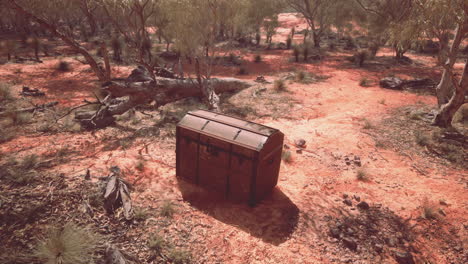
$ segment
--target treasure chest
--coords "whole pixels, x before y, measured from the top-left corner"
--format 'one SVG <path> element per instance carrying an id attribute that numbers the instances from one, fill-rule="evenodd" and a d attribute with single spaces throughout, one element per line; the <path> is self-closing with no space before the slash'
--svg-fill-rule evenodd
<path id="1" fill-rule="evenodd" d="M 230 200 L 242 202 L 247 202 L 252 206 L 269 194 L 277 184 L 280 167 L 284 135 L 279 130 L 248 121 L 217 113 L 203 110 L 191 111 L 178 123 L 176 133 L 176 173 L 178 177 L 198 185 L 210 191 L 221 193 Z"/>

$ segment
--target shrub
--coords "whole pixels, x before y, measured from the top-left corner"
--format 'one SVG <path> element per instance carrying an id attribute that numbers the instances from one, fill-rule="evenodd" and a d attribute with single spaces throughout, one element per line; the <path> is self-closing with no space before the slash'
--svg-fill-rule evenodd
<path id="1" fill-rule="evenodd" d="M 70 223 L 68 223 L 62 228 L 53 228 L 48 234 L 47 238 L 39 242 L 34 255 L 44 263 L 78 264 L 87 264 L 93 262 L 93 254 L 98 240 L 95 234 L 91 233 L 88 229 L 80 227 Z"/>
<path id="2" fill-rule="evenodd" d="M 140 162 L 139 160 L 135 166 L 136 169 L 141 172 L 144 170 L 145 166 L 144 162 L 140 160 Z"/>
<path id="3" fill-rule="evenodd" d="M 353 57 L 354 57 L 354 62 L 355 62 L 357 66 L 362 67 L 365 61 L 368 57 L 368 53 L 366 51 L 362 50 L 357 52 L 356 52 Z"/>
<path id="4" fill-rule="evenodd" d="M 288 50 L 291 49 L 292 42 L 292 38 L 290 37 L 288 37 L 286 41 L 286 46 Z"/>
<path id="5" fill-rule="evenodd" d="M 23 112 L 24 113 L 18 112 L 13 112 L 10 112 L 9 116 L 11 120 L 14 125 L 21 125 L 29 123 L 32 119 L 32 115 L 31 113 Z"/>
<path id="6" fill-rule="evenodd" d="M 259 55 L 255 55 L 254 60 L 255 63 L 259 63 L 262 62 L 262 56 L 258 54 Z"/>
<path id="7" fill-rule="evenodd" d="M 152 236 L 151 236 L 148 241 L 148 246 L 149 248 L 157 253 L 161 252 L 166 243 L 163 237 L 157 234 Z"/>
<path id="8" fill-rule="evenodd" d="M 15 135 L 14 131 L 13 131 L 9 129 L 2 129 L 2 132 L 0 134 L 0 143 L 3 143 L 9 141 L 13 139 Z"/>
<path id="9" fill-rule="evenodd" d="M 369 121 L 371 120 L 365 119 L 364 118 L 364 123 L 363 128 L 366 129 L 371 129 L 373 128 L 373 124 Z"/>
<path id="10" fill-rule="evenodd" d="M 367 87 L 371 86 L 371 81 L 364 77 L 360 79 L 359 85 L 362 87 Z"/>
<path id="11" fill-rule="evenodd" d="M 187 251 L 174 248 L 172 248 L 168 254 L 168 258 L 175 264 L 186 264 L 191 263 L 191 254 L 188 252 Z"/>
<path id="12" fill-rule="evenodd" d="M 295 78 L 296 82 L 305 83 L 308 78 L 309 77 L 307 72 L 303 71 L 298 71 L 297 73 L 296 71 Z"/>
<path id="13" fill-rule="evenodd" d="M 299 62 L 300 50 L 299 46 L 295 45 L 297 46 L 294 46 L 293 50 L 293 54 L 295 58 L 295 62 Z"/>
<path id="14" fill-rule="evenodd" d="M 5 101 L 9 101 L 13 100 L 13 97 L 11 89 L 11 85 L 10 85 L 6 83 L 0 82 L 0 102 Z"/>
<path id="15" fill-rule="evenodd" d="M 67 72 L 71 71 L 71 67 L 69 62 L 65 61 L 60 61 L 57 66 L 57 70 L 63 72 Z"/>
<path id="16" fill-rule="evenodd" d="M 134 219 L 137 221 L 143 221 L 147 219 L 149 215 L 147 211 L 143 208 L 139 207 L 136 207 L 134 210 Z"/>
<path id="17" fill-rule="evenodd" d="M 248 73 L 247 69 L 243 66 L 240 66 L 237 73 L 239 75 L 247 75 Z"/>
<path id="18" fill-rule="evenodd" d="M 25 156 L 20 164 L 22 169 L 27 170 L 35 169 L 39 162 L 38 160 L 39 160 L 38 156 L 35 154 L 30 154 L 32 155 Z"/>
<path id="19" fill-rule="evenodd" d="M 423 133 L 419 131 L 416 131 L 415 134 L 415 139 L 417 144 L 421 146 L 426 146 L 430 144 L 430 140 L 429 136 L 428 136 Z"/>
<path id="20" fill-rule="evenodd" d="M 379 104 L 385 105 L 386 104 L 386 100 L 385 99 L 381 99 L 380 101 L 379 99 Z"/>
<path id="21" fill-rule="evenodd" d="M 308 44 L 304 44 L 303 51 L 302 49 L 303 53 L 304 61 L 308 61 L 309 53 L 309 48 Z"/>
<path id="22" fill-rule="evenodd" d="M 426 197 L 423 201 L 421 206 L 422 210 L 422 217 L 429 220 L 437 219 L 438 217 L 438 210 L 437 206 L 433 203 L 429 202 L 427 198 Z"/>
<path id="23" fill-rule="evenodd" d="M 161 207 L 161 209 L 160 214 L 165 217 L 172 217 L 175 212 L 175 209 L 173 203 L 170 201 L 165 201 Z"/>
<path id="24" fill-rule="evenodd" d="M 287 163 L 291 163 L 292 161 L 292 155 L 291 151 L 287 150 L 282 152 L 282 156 L 281 156 L 283 161 Z"/>
<path id="25" fill-rule="evenodd" d="M 274 83 L 274 90 L 279 92 L 287 90 L 286 89 L 286 85 L 284 81 L 285 80 L 278 79 L 280 80 L 275 80 Z"/>
<path id="26" fill-rule="evenodd" d="M 369 176 L 366 170 L 362 168 L 361 168 L 357 170 L 356 177 L 359 181 L 369 181 Z"/>

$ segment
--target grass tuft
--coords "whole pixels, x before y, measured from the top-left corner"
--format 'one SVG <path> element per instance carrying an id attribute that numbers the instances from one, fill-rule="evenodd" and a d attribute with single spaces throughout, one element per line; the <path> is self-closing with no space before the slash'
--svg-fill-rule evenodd
<path id="1" fill-rule="evenodd" d="M 281 157 L 284 162 L 288 163 L 292 163 L 292 155 L 291 151 L 287 150 L 282 152 L 282 156 Z"/>
<path id="2" fill-rule="evenodd" d="M 166 201 L 162 204 L 160 214 L 165 217 L 172 217 L 176 211 L 174 207 L 174 204 L 170 201 Z"/>
<path id="3" fill-rule="evenodd" d="M 426 219 L 431 220 L 437 219 L 439 217 L 438 210 L 438 209 L 435 203 L 431 203 L 427 198 L 425 198 L 422 203 L 421 208 L 422 209 L 421 216 Z"/>
<path id="4" fill-rule="evenodd" d="M 191 263 L 191 254 L 188 252 L 184 250 L 173 248 L 172 248 L 168 254 L 168 258 L 175 264 L 186 264 Z"/>
<path id="5" fill-rule="evenodd" d="M 67 223 L 63 228 L 53 228 L 45 239 L 39 242 L 34 255 L 44 263 L 78 264 L 84 264 L 93 263 L 94 258 L 93 254 L 96 248 L 98 239 L 96 235 L 89 230 L 75 225 L 71 223 Z"/>
<path id="6" fill-rule="evenodd" d="M 287 88 L 285 83 L 284 80 L 283 80 L 279 79 L 281 80 L 275 80 L 274 82 L 274 86 L 273 86 L 275 91 L 280 92 L 285 91 Z"/>
<path id="7" fill-rule="evenodd" d="M 262 56 L 260 55 L 255 55 L 254 60 L 255 63 L 259 63 L 262 62 Z"/>
<path id="8" fill-rule="evenodd" d="M 357 170 L 356 177 L 359 181 L 363 181 L 366 182 L 370 180 L 369 174 L 368 173 L 365 169 L 361 168 Z"/>
<path id="9" fill-rule="evenodd" d="M 166 243 L 163 237 L 157 234 L 151 236 L 148 241 L 148 246 L 149 248 L 157 253 L 161 252 L 161 251 L 164 247 L 166 244 Z"/>
<path id="10" fill-rule="evenodd" d="M 71 67 L 69 62 L 65 61 L 60 61 L 57 65 L 57 70 L 63 72 L 67 72 L 71 71 Z"/>
<path id="11" fill-rule="evenodd" d="M 370 80 L 364 77 L 363 79 L 362 77 L 359 83 L 360 86 L 363 87 L 370 87 L 372 84 Z"/>
<path id="12" fill-rule="evenodd" d="M 369 129 L 375 128 L 374 127 L 370 120 L 366 119 L 364 119 L 364 123 L 363 128 L 368 130 Z"/>
<path id="13" fill-rule="evenodd" d="M 0 82 L 0 102 L 5 101 L 10 101 L 14 99 L 14 98 L 11 91 L 11 85 L 3 82 Z"/>
<path id="14" fill-rule="evenodd" d="M 431 141 L 430 137 L 419 131 L 416 131 L 415 134 L 415 140 L 418 145 L 422 146 L 426 146 L 430 144 L 431 142 Z"/>

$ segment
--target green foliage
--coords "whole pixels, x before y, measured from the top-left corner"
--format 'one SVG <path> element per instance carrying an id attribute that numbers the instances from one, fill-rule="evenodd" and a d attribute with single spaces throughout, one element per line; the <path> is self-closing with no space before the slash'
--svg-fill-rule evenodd
<path id="1" fill-rule="evenodd" d="M 87 264 L 93 262 L 94 256 L 94 252 L 96 249 L 98 237 L 89 230 L 75 225 L 76 224 L 68 223 L 64 225 L 66 226 L 53 228 L 48 233 L 47 237 L 39 242 L 35 251 L 35 256 L 43 262 L 41 263 L 52 264 L 60 263 L 63 264 Z"/>

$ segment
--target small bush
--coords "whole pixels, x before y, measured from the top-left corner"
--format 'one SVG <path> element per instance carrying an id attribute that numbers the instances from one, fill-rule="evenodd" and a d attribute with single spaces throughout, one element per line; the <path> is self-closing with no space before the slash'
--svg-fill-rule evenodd
<path id="1" fill-rule="evenodd" d="M 101 189 L 99 188 L 95 188 L 91 190 L 89 196 L 88 194 L 88 199 L 89 205 L 95 208 L 99 208 L 103 207 L 104 203 L 104 195 Z"/>
<path id="2" fill-rule="evenodd" d="M 290 37 L 288 37 L 286 41 L 286 46 L 288 50 L 291 49 L 292 42 L 292 38 Z"/>
<path id="3" fill-rule="evenodd" d="M 438 209 L 435 203 L 433 203 L 429 202 L 427 198 L 423 200 L 423 202 L 421 206 L 422 210 L 422 214 L 421 216 L 426 219 L 431 220 L 437 219 L 439 215 L 438 213 Z"/>
<path id="4" fill-rule="evenodd" d="M 282 160 L 287 163 L 292 163 L 292 155 L 291 151 L 287 150 L 286 150 L 282 152 Z"/>
<path id="5" fill-rule="evenodd" d="M 355 62 L 358 67 L 362 67 L 364 64 L 365 60 L 367 60 L 369 56 L 367 51 L 362 50 L 357 52 L 356 52 L 353 57 L 353 61 Z"/>
<path id="6" fill-rule="evenodd" d="M 386 100 L 385 99 L 381 99 L 380 101 L 379 99 L 379 104 L 385 105 L 386 104 Z"/>
<path id="7" fill-rule="evenodd" d="M 139 160 L 135 166 L 135 170 L 136 169 L 141 172 L 144 171 L 145 166 L 144 162 L 140 160 L 140 162 Z"/>
<path id="8" fill-rule="evenodd" d="M 149 248 L 157 253 L 161 252 L 161 251 L 164 247 L 166 244 L 166 243 L 163 237 L 157 234 L 152 236 L 151 236 L 148 241 L 148 246 Z"/>
<path id="9" fill-rule="evenodd" d="M 295 45 L 297 46 L 294 46 L 293 50 L 293 54 L 295 58 L 295 62 L 299 62 L 300 50 L 299 46 Z"/>
<path id="10" fill-rule="evenodd" d="M 39 162 L 39 159 L 37 155 L 33 154 L 30 155 L 26 156 L 25 156 L 20 164 L 22 169 L 27 170 L 35 169 Z"/>
<path id="11" fill-rule="evenodd" d="M 240 66 L 237 73 L 239 75 L 247 75 L 248 73 L 247 69 L 243 66 Z"/>
<path id="12" fill-rule="evenodd" d="M 174 248 L 172 248 L 168 254 L 168 258 L 175 264 L 186 264 L 191 263 L 191 254 L 188 252 L 187 251 Z"/>
<path id="13" fill-rule="evenodd" d="M 262 56 L 258 54 L 259 55 L 255 55 L 254 60 L 255 63 L 259 63 L 262 62 Z"/>
<path id="14" fill-rule="evenodd" d="M 360 86 L 363 87 L 367 87 L 371 86 L 371 81 L 368 79 L 364 77 L 364 78 L 361 79 L 359 83 Z"/>
<path id="15" fill-rule="evenodd" d="M 138 207 L 137 206 L 134 210 L 134 219 L 137 221 L 142 221 L 146 220 L 149 216 L 148 212 L 144 208 Z"/>
<path id="16" fill-rule="evenodd" d="M 365 119 L 364 118 L 364 123 L 363 128 L 366 129 L 371 129 L 373 128 L 373 124 L 369 121 L 371 120 Z"/>
<path id="17" fill-rule="evenodd" d="M 307 63 L 309 56 L 309 48 L 308 44 L 304 44 L 303 50 L 301 51 L 303 51 L 303 55 L 304 61 L 306 61 Z"/>
<path id="18" fill-rule="evenodd" d="M 13 112 L 9 115 L 14 125 L 23 125 L 31 122 L 32 118 L 32 114 L 30 113 L 23 113 Z"/>
<path id="19" fill-rule="evenodd" d="M 78 264 L 84 264 L 93 263 L 93 253 L 96 248 L 98 239 L 95 234 L 91 233 L 88 229 L 83 228 L 70 223 L 68 223 L 62 228 L 55 228 L 50 231 L 45 239 L 39 242 L 34 255 L 44 263 Z"/>
<path id="20" fill-rule="evenodd" d="M 9 101 L 13 100 L 13 97 L 11 89 L 12 89 L 10 85 L 6 83 L 0 82 L 0 102 L 5 101 Z"/>
<path id="21" fill-rule="evenodd" d="M 285 91 L 286 89 L 286 85 L 284 81 L 284 80 L 279 79 L 281 80 L 275 80 L 274 83 L 274 90 L 278 92 Z"/>
<path id="22" fill-rule="evenodd" d="M 71 67 L 69 62 L 65 61 L 60 61 L 57 66 L 57 70 L 63 72 L 67 72 L 71 71 Z"/>
<path id="23" fill-rule="evenodd" d="M 421 146 L 425 146 L 429 145 L 431 140 L 430 137 L 419 131 L 416 131 L 415 136 L 415 140 L 417 144 Z"/>
<path id="24" fill-rule="evenodd" d="M 173 203 L 170 201 L 165 201 L 161 207 L 161 209 L 160 214 L 165 217 L 172 217 L 174 215 L 175 211 L 175 209 Z"/>
<path id="25" fill-rule="evenodd" d="M 297 82 L 304 82 L 306 79 L 308 77 L 306 72 L 302 71 L 298 71 L 295 75 L 295 78 Z"/>
<path id="26" fill-rule="evenodd" d="M 358 170 L 356 174 L 356 178 L 360 181 L 369 181 L 370 179 L 368 174 L 366 170 L 362 168 L 358 169 Z"/>
<path id="27" fill-rule="evenodd" d="M 15 136 L 15 135 L 14 131 L 7 129 L 2 129 L 2 132 L 0 134 L 0 143 L 4 143 L 9 141 L 12 140 Z"/>

